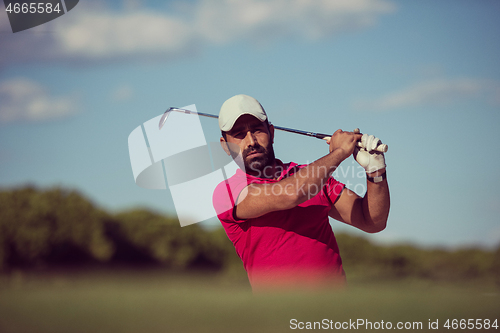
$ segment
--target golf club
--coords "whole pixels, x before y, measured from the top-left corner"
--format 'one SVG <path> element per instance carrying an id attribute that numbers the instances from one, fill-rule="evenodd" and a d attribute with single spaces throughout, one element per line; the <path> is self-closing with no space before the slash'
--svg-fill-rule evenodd
<path id="1" fill-rule="evenodd" d="M 208 117 L 218 119 L 218 116 L 210 114 L 199 112 L 190 111 L 190 110 L 173 107 L 169 107 L 171 108 L 167 109 L 161 118 L 159 124 L 159 129 L 161 129 L 165 123 L 171 111 L 173 111 L 188 114 L 196 114 L 200 116 Z M 299 134 L 325 140 L 325 141 L 329 140 L 331 136 L 329 135 L 318 133 L 305 131 L 283 127 L 274 125 L 274 128 L 278 130 Z M 385 144 L 380 144 L 375 150 L 379 152 L 384 153 L 388 151 L 388 146 Z M 361 147 L 361 142 L 358 142 L 358 146 Z M 359 129 L 356 129 L 355 132 L 359 133 Z"/>

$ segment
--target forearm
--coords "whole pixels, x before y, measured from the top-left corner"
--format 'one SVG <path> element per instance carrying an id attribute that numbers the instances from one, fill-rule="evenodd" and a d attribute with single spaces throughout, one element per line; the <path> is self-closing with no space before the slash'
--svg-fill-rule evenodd
<path id="1" fill-rule="evenodd" d="M 363 214 L 367 229 L 370 232 L 378 232 L 384 229 L 386 225 L 390 208 L 390 197 L 387 179 L 384 179 L 383 181 L 375 183 L 367 180 L 367 192 L 362 200 Z M 373 178 L 385 173 L 385 168 L 366 175 L 369 177 Z"/>
<path id="2" fill-rule="evenodd" d="M 341 149 L 337 149 L 305 167 L 302 168 L 291 177 L 284 179 L 285 186 L 290 186 L 295 196 L 295 201 L 294 206 L 304 202 L 310 199 L 314 196 L 319 193 L 337 167 L 345 158 L 345 153 Z"/>

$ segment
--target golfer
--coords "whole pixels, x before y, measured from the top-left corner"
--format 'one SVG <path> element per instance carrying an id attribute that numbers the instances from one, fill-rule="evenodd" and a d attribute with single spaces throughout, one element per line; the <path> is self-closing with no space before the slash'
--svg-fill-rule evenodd
<path id="1" fill-rule="evenodd" d="M 238 255 L 242 261 L 253 290 L 258 291 L 280 288 L 318 288 L 342 286 L 345 282 L 345 275 L 337 243 L 328 216 L 366 232 L 375 233 L 385 229 L 389 212 L 390 200 L 384 155 L 374 150 L 381 141 L 373 136 L 339 130 L 335 131 L 329 141 L 329 153 L 309 165 L 298 165 L 292 162 L 284 163 L 275 157 L 273 148 L 274 128 L 269 122 L 266 112 L 257 100 L 247 95 L 237 95 L 224 102 L 219 113 L 219 124 L 222 134 L 220 141 L 222 147 L 235 161 L 239 167 L 234 176 L 219 184 L 213 193 L 213 205 L 228 237 L 232 242 Z M 367 190 L 364 197 L 359 196 L 331 177 L 336 168 L 352 154 L 367 173 Z M 359 141 L 363 147 L 356 147 Z"/>

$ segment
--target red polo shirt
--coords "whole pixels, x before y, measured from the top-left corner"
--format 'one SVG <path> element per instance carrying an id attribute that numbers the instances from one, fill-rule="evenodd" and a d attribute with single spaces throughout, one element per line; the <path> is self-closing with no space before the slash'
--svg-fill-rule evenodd
<path id="1" fill-rule="evenodd" d="M 275 183 L 291 175 L 302 167 L 293 162 L 284 165 L 284 170 L 278 180 L 266 179 L 254 177 L 245 173 L 240 168 L 232 177 L 218 185 L 214 192 L 213 199 L 214 207 L 229 239 L 233 242 L 237 253 L 242 260 L 250 281 L 253 291 L 257 290 L 280 287 L 304 287 L 331 286 L 345 282 L 345 277 L 337 243 L 328 218 L 328 214 L 333 204 L 342 192 L 344 185 L 331 177 L 328 182 L 319 193 L 303 203 L 291 209 L 271 212 L 260 217 L 244 220 L 236 219 L 234 215 L 234 203 L 242 189 L 251 183 Z M 282 187 L 277 187 L 275 191 L 279 191 Z"/>

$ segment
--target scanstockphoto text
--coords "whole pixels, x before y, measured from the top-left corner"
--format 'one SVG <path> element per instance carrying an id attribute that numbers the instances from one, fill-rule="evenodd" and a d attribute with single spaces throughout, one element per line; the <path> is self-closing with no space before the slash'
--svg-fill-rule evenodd
<path id="1" fill-rule="evenodd" d="M 289 321 L 289 329 L 296 330 L 385 330 L 442 330 L 444 329 L 453 331 L 476 330 L 498 330 L 499 327 L 497 318 L 460 318 L 449 318 L 444 320 L 436 319 L 428 319 L 427 322 L 423 321 L 404 321 L 394 322 L 381 320 L 375 321 L 364 319 L 349 319 L 349 321 L 337 321 L 329 319 L 324 319 L 321 321 L 300 321 L 294 318 Z"/>
<path id="2" fill-rule="evenodd" d="M 365 319 L 356 319 L 342 322 L 329 319 L 323 319 L 321 322 L 317 321 L 300 321 L 296 319 L 291 319 L 289 323 L 292 330 L 375 330 L 389 330 L 393 329 L 402 330 L 422 330 L 424 327 L 424 323 L 420 321 L 409 322 L 411 321 L 393 323 L 390 321 L 379 320 L 381 321 L 372 321 Z M 428 329 L 434 329 L 433 325 L 438 325 L 428 320 Z"/>

